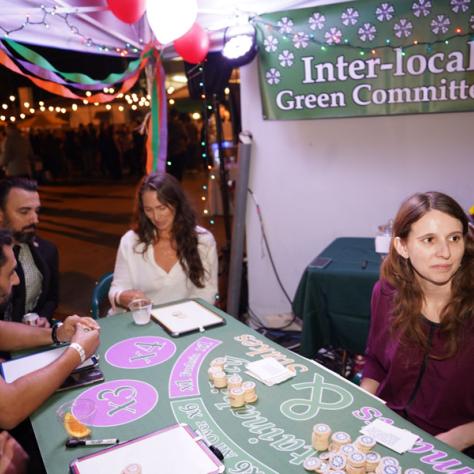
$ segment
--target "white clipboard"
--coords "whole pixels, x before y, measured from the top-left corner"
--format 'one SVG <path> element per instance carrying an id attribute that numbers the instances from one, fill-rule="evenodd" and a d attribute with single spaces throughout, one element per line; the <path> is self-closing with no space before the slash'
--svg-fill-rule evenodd
<path id="1" fill-rule="evenodd" d="M 141 468 L 141 474 L 184 474 L 218 474 L 224 472 L 225 466 L 209 449 L 201 437 L 197 436 L 187 424 L 176 424 L 158 431 L 118 445 L 112 446 L 101 451 L 77 459 L 70 464 L 71 474 L 102 474 L 121 473 L 129 464 L 139 464 Z"/>
<path id="2" fill-rule="evenodd" d="M 195 301 L 188 301 L 152 309 L 151 315 L 153 319 L 161 325 L 171 336 L 176 337 L 193 332 L 199 331 L 202 332 L 206 329 L 225 324 L 225 319 L 202 305 Z"/>

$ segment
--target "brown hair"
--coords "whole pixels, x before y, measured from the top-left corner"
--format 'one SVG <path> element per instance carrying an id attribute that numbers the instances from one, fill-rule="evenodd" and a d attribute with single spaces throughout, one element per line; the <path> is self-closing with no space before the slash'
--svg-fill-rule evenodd
<path id="1" fill-rule="evenodd" d="M 451 357 L 458 349 L 463 328 L 473 324 L 474 308 L 474 238 L 469 229 L 467 216 L 459 204 L 449 196 L 439 192 L 426 192 L 413 195 L 403 202 L 396 216 L 393 226 L 393 238 L 398 237 L 403 240 L 407 239 L 413 224 L 421 218 L 431 210 L 437 210 L 449 215 L 462 223 L 465 251 L 460 267 L 452 279 L 452 289 L 450 301 L 442 310 L 440 328 L 445 335 L 447 340 L 444 353 L 442 358 Z M 423 329 L 423 321 L 420 317 L 424 295 L 416 277 L 414 270 L 409 260 L 399 255 L 392 240 L 388 256 L 384 261 L 381 270 L 381 277 L 386 280 L 395 288 L 393 312 L 393 329 L 400 331 L 402 339 L 420 344 L 424 350 L 428 350 L 427 334 Z"/>
<path id="2" fill-rule="evenodd" d="M 177 255 L 181 266 L 194 285 L 199 288 L 203 288 L 205 272 L 198 250 L 198 237 L 196 229 L 196 217 L 178 181 L 170 174 L 155 172 L 143 178 L 139 184 L 137 189 L 134 214 L 132 220 L 132 229 L 138 234 L 139 242 L 144 244 L 143 253 L 147 250 L 148 246 L 159 240 L 159 232 L 146 216 L 143 204 L 143 192 L 148 191 L 155 191 L 159 201 L 175 211 L 175 215 L 172 230 L 172 236 L 177 245 Z"/>

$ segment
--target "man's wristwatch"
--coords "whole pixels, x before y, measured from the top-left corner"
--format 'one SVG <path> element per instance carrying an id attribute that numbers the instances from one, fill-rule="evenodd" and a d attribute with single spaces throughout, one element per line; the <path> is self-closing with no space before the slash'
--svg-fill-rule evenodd
<path id="1" fill-rule="evenodd" d="M 62 341 L 59 340 L 57 336 L 57 332 L 59 328 L 63 325 L 63 322 L 57 321 L 59 322 L 54 323 L 52 327 L 52 331 L 51 335 L 53 342 L 53 343 L 57 345 L 62 344 Z"/>

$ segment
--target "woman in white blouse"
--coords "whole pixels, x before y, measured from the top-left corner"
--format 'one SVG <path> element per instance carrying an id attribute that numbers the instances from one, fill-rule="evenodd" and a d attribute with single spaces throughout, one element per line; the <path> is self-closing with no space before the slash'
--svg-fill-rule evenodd
<path id="1" fill-rule="evenodd" d="M 121 312 L 121 308 L 127 308 L 132 300 L 145 297 L 151 300 L 153 304 L 161 304 L 181 299 L 199 297 L 213 304 L 217 293 L 218 261 L 216 245 L 213 235 L 205 229 L 196 225 L 195 215 L 177 180 L 171 175 L 156 172 L 144 177 L 138 187 L 132 227 L 121 239 L 116 259 L 113 281 L 109 293 L 109 297 L 114 313 Z"/>

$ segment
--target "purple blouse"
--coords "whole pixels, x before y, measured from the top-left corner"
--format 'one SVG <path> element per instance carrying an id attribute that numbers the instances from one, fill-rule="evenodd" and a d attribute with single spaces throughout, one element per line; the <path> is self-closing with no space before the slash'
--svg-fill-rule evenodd
<path id="1" fill-rule="evenodd" d="M 452 358 L 441 360 L 426 357 L 422 349 L 414 344 L 401 344 L 398 335 L 392 332 L 390 318 L 393 296 L 396 290 L 385 281 L 378 281 L 373 288 L 371 307 L 371 323 L 366 353 L 366 361 L 362 375 L 380 382 L 376 395 L 386 401 L 389 407 L 432 435 L 447 431 L 457 426 L 474 421 L 474 323 L 465 332 L 458 351 Z M 439 325 L 425 319 L 424 323 L 431 342 L 431 353 L 442 354 L 443 342 L 444 338 L 439 329 Z"/>

